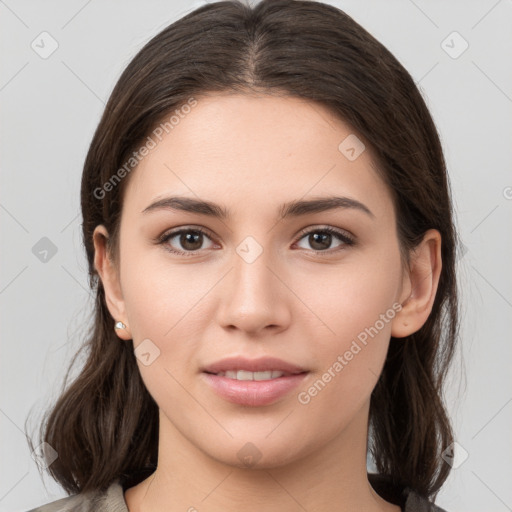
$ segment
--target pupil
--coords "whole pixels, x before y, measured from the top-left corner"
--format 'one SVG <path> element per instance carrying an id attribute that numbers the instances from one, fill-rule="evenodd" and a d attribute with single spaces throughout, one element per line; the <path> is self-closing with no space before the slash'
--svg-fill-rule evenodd
<path id="1" fill-rule="evenodd" d="M 310 236 L 310 242 L 312 247 L 316 250 L 328 248 L 330 244 L 331 234 L 327 233 L 321 234 L 315 233 L 311 235 Z M 319 247 L 315 247 L 315 243 L 317 245 L 319 237 L 324 243 L 322 246 L 321 242 Z M 326 239 L 328 243 L 326 245 L 325 243 Z"/>
<path id="2" fill-rule="evenodd" d="M 201 238 L 202 234 L 197 232 L 189 232 L 185 234 L 182 234 L 180 242 L 184 248 L 186 248 L 192 251 L 201 248 Z M 192 248 L 189 244 L 192 243 Z M 193 245 L 195 241 L 195 246 Z"/>

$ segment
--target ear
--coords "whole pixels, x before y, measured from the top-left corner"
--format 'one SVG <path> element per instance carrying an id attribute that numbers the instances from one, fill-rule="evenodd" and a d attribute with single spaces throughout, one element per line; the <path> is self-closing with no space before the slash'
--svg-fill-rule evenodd
<path id="1" fill-rule="evenodd" d="M 404 270 L 402 286 L 403 291 L 400 301 L 402 308 L 395 316 L 392 323 L 391 336 L 398 338 L 405 337 L 419 330 L 429 317 L 435 299 L 442 267 L 441 250 L 441 236 L 438 230 L 432 229 L 426 232 L 421 243 L 412 251 L 411 256 L 410 268 Z"/>
<path id="2" fill-rule="evenodd" d="M 93 240 L 95 249 L 94 264 L 97 271 L 101 279 L 105 293 L 106 303 L 110 313 L 115 321 L 122 321 L 127 327 L 123 329 L 115 329 L 117 336 L 124 340 L 129 340 L 132 338 L 126 315 L 125 304 L 120 284 L 119 270 L 115 267 L 108 250 L 107 243 L 109 235 L 104 225 L 100 225 L 95 228 L 93 235 Z"/>

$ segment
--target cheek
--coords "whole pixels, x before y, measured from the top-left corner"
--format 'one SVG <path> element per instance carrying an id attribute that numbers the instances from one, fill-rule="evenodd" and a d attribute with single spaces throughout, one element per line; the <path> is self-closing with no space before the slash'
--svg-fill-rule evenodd
<path id="1" fill-rule="evenodd" d="M 122 250 L 121 271 L 122 290 L 136 354 L 147 347 L 149 352 L 158 355 L 150 365 L 144 365 L 140 359 L 137 362 L 143 378 L 149 390 L 164 386 L 170 392 L 169 386 L 176 386 L 177 393 L 182 391 L 169 374 L 173 375 L 181 382 L 181 375 L 191 372 L 197 372 L 197 362 L 193 357 L 198 352 L 211 316 L 205 310 L 205 296 L 219 278 L 211 271 L 205 271 L 201 274 L 193 269 L 193 265 L 178 265 L 166 256 L 164 248 L 145 247 L 138 241 L 132 240 L 127 236 Z"/>
<path id="2" fill-rule="evenodd" d="M 330 269 L 315 274 L 314 287 L 309 279 L 303 282 L 300 287 L 297 281 L 297 294 L 314 314 L 307 312 L 309 334 L 314 340 L 314 356 L 321 375 L 327 372 L 325 379 L 331 389 L 340 388 L 354 396 L 369 395 L 377 380 L 385 360 L 389 344 L 392 322 L 397 312 L 398 307 L 395 301 L 400 277 L 400 264 L 398 254 L 391 251 L 389 255 L 379 258 L 361 259 L 357 264 L 340 266 L 335 273 Z"/>
<path id="3" fill-rule="evenodd" d="M 137 243 L 127 240 L 123 255 L 121 267 L 121 280 L 127 315 L 130 321 L 130 326 L 135 342 L 148 338 L 167 342 L 181 325 L 189 322 L 188 314 L 193 310 L 195 305 L 203 294 L 204 290 L 198 288 L 196 281 L 190 279 L 190 271 L 191 267 L 186 265 L 182 268 L 166 258 L 165 249 L 157 247 L 143 247 L 141 243 Z"/>
<path id="4" fill-rule="evenodd" d="M 316 371 L 300 390 L 297 399 L 301 409 L 308 417 L 307 432 L 324 431 L 326 436 L 334 436 L 344 425 L 348 425 L 369 401 L 385 362 L 390 336 L 392 309 L 386 320 L 382 320 L 381 314 L 386 315 L 389 304 L 384 295 L 377 299 L 374 289 L 371 300 L 349 300 L 348 294 L 336 302 L 338 307 L 333 309 L 328 302 L 332 315 L 324 315 L 335 334 L 330 333 L 315 339 L 314 355 Z"/>
<path id="5" fill-rule="evenodd" d="M 206 317 L 197 313 L 201 311 L 200 297 L 205 293 L 190 284 L 190 279 L 186 280 L 186 273 L 176 271 L 170 274 L 169 266 L 163 267 L 160 261 L 149 262 L 147 258 L 143 265 L 141 259 L 134 261 L 126 261 L 126 276 L 123 282 L 123 289 L 137 363 L 141 376 L 148 391 L 159 405 L 171 405 L 168 401 L 172 399 L 172 404 L 185 407 L 187 403 L 187 393 L 183 393 L 184 376 L 188 376 L 197 371 L 197 362 L 193 356 L 198 352 L 202 337 L 199 332 L 206 328 L 202 323 Z M 149 364 L 144 359 L 144 353 L 149 353 Z M 128 269 L 133 263 L 134 272 Z"/>

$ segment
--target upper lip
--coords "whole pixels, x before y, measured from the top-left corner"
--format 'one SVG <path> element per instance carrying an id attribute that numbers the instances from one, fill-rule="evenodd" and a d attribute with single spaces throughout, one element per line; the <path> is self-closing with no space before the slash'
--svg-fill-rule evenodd
<path id="1" fill-rule="evenodd" d="M 215 373 L 224 372 L 230 370 L 242 370 L 254 372 L 276 370 L 282 371 L 286 374 L 296 374 L 305 372 L 306 370 L 299 366 L 274 357 L 263 357 L 256 359 L 249 359 L 239 356 L 237 357 L 231 357 L 220 360 L 202 368 L 203 372 Z"/>

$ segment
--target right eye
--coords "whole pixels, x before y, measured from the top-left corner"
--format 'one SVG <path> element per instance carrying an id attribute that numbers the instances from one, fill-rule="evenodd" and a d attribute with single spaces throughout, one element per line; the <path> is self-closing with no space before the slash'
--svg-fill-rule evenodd
<path id="1" fill-rule="evenodd" d="M 193 256 L 200 250 L 204 240 L 204 237 L 210 238 L 207 232 L 200 228 L 194 228 L 190 227 L 188 228 L 182 228 L 166 233 L 160 237 L 158 243 L 164 245 L 165 249 L 172 253 L 187 256 Z M 183 250 L 173 248 L 170 242 L 174 239 L 176 239 L 176 243 L 180 244 Z"/>

